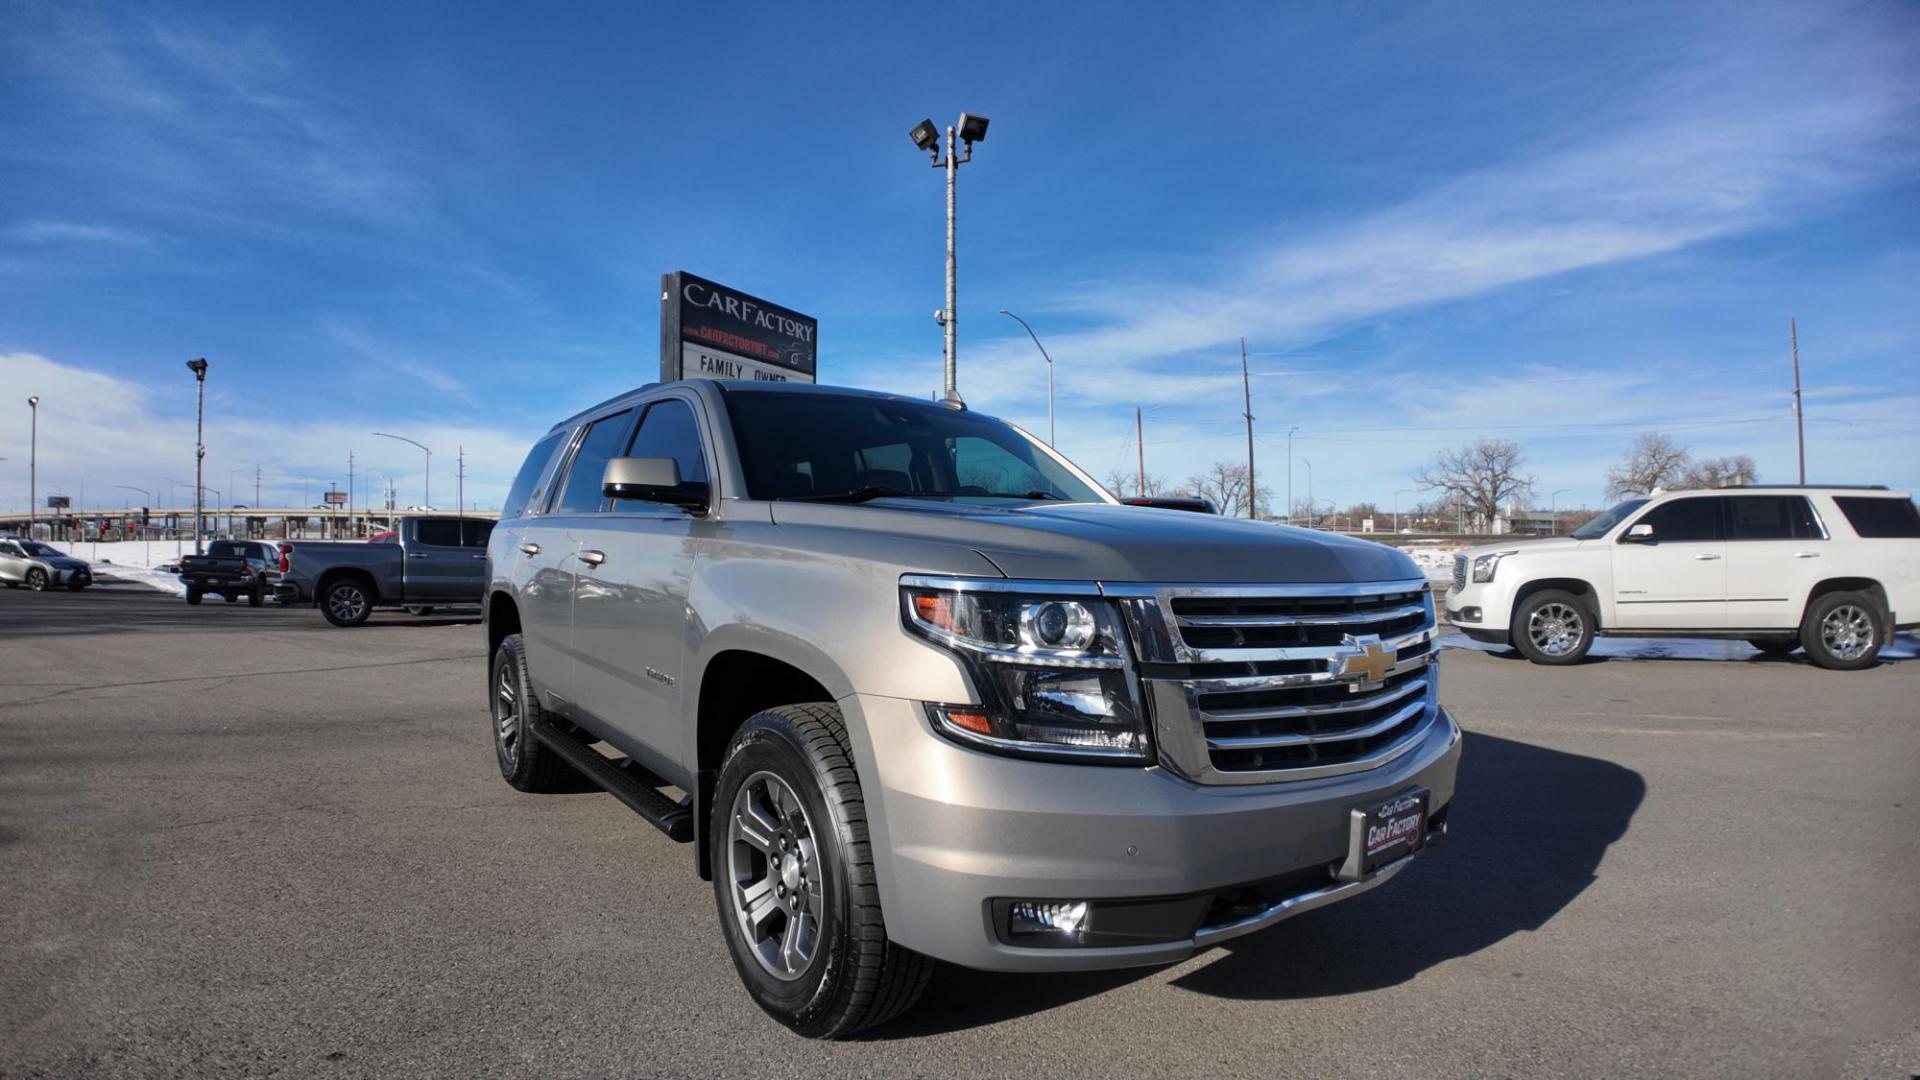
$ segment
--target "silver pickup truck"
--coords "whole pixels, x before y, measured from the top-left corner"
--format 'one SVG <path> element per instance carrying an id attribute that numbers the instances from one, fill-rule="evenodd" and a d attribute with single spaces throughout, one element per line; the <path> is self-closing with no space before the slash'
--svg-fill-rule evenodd
<path id="1" fill-rule="evenodd" d="M 899 397 L 826 387 L 694 380 L 644 387 L 561 422 L 536 444 L 514 483 L 488 550 L 486 611 L 492 736 L 503 777 L 521 791 L 577 790 L 583 775 L 693 850 L 696 872 L 712 880 L 721 925 L 740 979 L 763 1010 L 804 1036 L 838 1037 L 898 1015 L 921 994 L 936 958 L 981 970 L 1043 972 L 1161 964 L 1383 884 L 1446 833 L 1462 732 L 1438 702 L 1434 607 L 1426 580 L 1406 556 L 1383 546 L 1269 524 L 1118 504 L 1080 469 L 1016 427 L 983 415 Z"/>
<path id="2" fill-rule="evenodd" d="M 400 519 L 391 542 L 313 542 L 302 540 L 283 544 L 279 579 L 273 595 L 283 604 L 314 604 L 334 626 L 351 627 L 364 623 L 376 607 L 402 607 L 414 614 L 429 614 L 436 606 L 477 605 L 484 594 L 486 546 L 495 522 L 483 519 L 453 516 L 420 516 Z"/>

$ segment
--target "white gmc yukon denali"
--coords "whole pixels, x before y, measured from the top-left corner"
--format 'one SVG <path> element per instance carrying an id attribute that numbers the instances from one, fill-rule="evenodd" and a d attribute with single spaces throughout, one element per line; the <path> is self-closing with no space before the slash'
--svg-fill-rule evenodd
<path id="1" fill-rule="evenodd" d="M 1570 664 L 1584 657 L 1597 634 L 1744 638 L 1763 653 L 1784 656 L 1799 648 L 1821 667 L 1849 670 L 1871 666 L 1894 632 L 1920 627 L 1920 514 L 1908 494 L 1879 487 L 1753 486 L 1733 489 L 1674 491 L 1626 500 L 1565 537 L 1473 547 L 1457 556 L 1444 605 L 1447 619 L 1466 635 L 1481 642 L 1509 644 L 1538 664 Z"/>

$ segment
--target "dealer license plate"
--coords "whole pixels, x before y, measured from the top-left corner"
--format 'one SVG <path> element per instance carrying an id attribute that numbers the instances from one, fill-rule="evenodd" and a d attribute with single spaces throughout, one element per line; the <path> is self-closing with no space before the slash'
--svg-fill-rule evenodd
<path id="1" fill-rule="evenodd" d="M 1431 792 L 1423 788 L 1405 790 L 1382 802 L 1355 808 L 1351 814 L 1349 855 L 1340 875 L 1343 879 L 1354 880 L 1370 876 L 1380 868 L 1419 850 L 1424 845 Z"/>

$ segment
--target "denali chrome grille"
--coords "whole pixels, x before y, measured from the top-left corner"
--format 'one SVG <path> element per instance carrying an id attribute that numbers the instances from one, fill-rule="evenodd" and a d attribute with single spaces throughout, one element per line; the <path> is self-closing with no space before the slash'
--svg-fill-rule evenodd
<path id="1" fill-rule="evenodd" d="M 1126 609 L 1163 763 L 1203 784 L 1261 783 L 1342 774 L 1380 766 L 1409 750 L 1438 714 L 1433 642 L 1437 623 L 1427 582 L 1417 580 L 1333 586 L 1102 586 Z"/>

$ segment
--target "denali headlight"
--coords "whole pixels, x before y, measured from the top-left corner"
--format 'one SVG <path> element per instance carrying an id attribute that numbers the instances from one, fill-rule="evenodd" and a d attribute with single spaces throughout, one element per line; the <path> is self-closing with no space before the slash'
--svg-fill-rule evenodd
<path id="1" fill-rule="evenodd" d="M 1514 554 L 1516 550 L 1508 550 L 1474 556 L 1471 565 L 1471 580 L 1475 583 L 1485 583 L 1493 580 L 1500 560 L 1507 556 Z"/>
<path id="2" fill-rule="evenodd" d="M 1120 618 L 1114 606 L 1090 588 L 962 579 L 908 577 L 902 583 L 903 614 L 908 629 L 952 651 L 965 665 L 980 696 L 980 705 L 928 704 L 936 728 L 961 742 L 1016 754 L 1139 763 L 1148 759 L 1148 744 Z"/>

